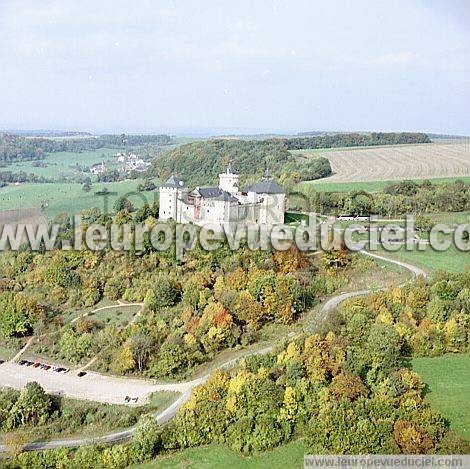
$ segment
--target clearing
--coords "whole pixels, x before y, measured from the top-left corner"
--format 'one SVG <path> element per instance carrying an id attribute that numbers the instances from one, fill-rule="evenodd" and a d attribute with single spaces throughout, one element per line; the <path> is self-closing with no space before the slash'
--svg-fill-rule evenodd
<path id="1" fill-rule="evenodd" d="M 388 258 L 410 263 L 421 267 L 428 272 L 439 270 L 443 270 L 456 273 L 463 272 L 470 267 L 470 252 L 461 251 L 452 243 L 449 249 L 445 251 L 436 251 L 430 245 L 426 245 L 426 251 L 419 251 L 417 245 L 413 245 L 413 250 L 407 251 L 404 245 L 399 246 L 398 251 L 388 251 L 380 245 L 377 254 Z"/>

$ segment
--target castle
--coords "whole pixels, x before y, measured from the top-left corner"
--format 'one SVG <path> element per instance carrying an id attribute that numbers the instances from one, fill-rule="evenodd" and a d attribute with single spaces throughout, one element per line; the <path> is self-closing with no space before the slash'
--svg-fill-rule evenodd
<path id="1" fill-rule="evenodd" d="M 264 225 L 268 227 L 283 223 L 286 201 L 286 194 L 276 181 L 270 177 L 268 171 L 257 183 L 242 190 L 239 189 L 239 175 L 232 171 L 230 163 L 223 174 L 219 174 L 219 187 L 197 187 L 191 192 L 181 179 L 173 174 L 160 188 L 160 198 L 159 217 L 163 220 L 172 219 L 179 223 L 193 223 L 201 226 L 210 223 L 229 229 L 248 226 Z"/>

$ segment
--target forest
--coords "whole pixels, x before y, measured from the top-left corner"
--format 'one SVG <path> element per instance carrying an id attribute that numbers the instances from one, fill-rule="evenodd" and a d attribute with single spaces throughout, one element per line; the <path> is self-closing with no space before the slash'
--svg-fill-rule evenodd
<path id="1" fill-rule="evenodd" d="M 112 251 L 105 253 L 52 251 L 43 254 L 26 251 L 10 255 L 2 260 L 0 294 L 0 337 L 4 343 L 12 343 L 25 335 L 47 333 L 35 351 L 55 359 L 77 364 L 99 353 L 98 367 L 100 371 L 111 371 L 118 374 L 136 374 L 149 377 L 177 376 L 212 358 L 221 350 L 255 342 L 266 324 L 291 324 L 327 288 L 328 280 L 310 267 L 310 263 L 301 252 L 253 252 L 244 247 L 232 253 L 226 245 L 216 252 L 206 252 L 199 248 L 187 254 L 182 264 L 177 262 L 173 252 L 152 252 L 151 248 L 136 256 Z M 71 325 L 63 320 L 71 311 L 95 305 L 103 299 L 116 300 L 121 298 L 130 302 L 144 302 L 146 312 L 132 328 L 124 328 L 89 317 L 80 318 Z"/>
<path id="2" fill-rule="evenodd" d="M 461 274 L 436 273 L 429 283 L 419 280 L 346 302 L 329 321 L 327 330 L 305 332 L 277 347 L 272 353 L 244 358 L 232 371 L 214 371 L 206 383 L 196 388 L 191 397 L 168 426 L 160 427 L 150 418 L 141 419 L 131 442 L 109 447 L 95 445 L 74 450 L 66 449 L 19 454 L 10 467 L 54 467 L 77 468 L 103 465 L 118 468 L 145 461 L 171 450 L 214 443 L 227 445 L 234 450 L 245 454 L 272 449 L 293 440 L 303 439 L 310 454 L 467 454 L 470 448 L 467 442 L 449 429 L 449 422 L 425 400 L 425 386 L 420 376 L 409 367 L 409 358 L 416 356 L 436 356 L 451 352 L 463 352 L 468 348 L 470 306 L 469 299 L 470 277 L 468 272 Z"/>
<path id="3" fill-rule="evenodd" d="M 457 180 L 453 182 L 440 185 L 432 184 L 429 180 L 424 182 L 408 181 L 402 181 L 390 184 L 381 192 L 369 192 L 357 190 L 346 192 L 316 192 L 314 185 L 303 185 L 300 189 L 300 197 L 296 197 L 293 192 L 291 199 L 292 208 L 314 211 L 319 213 L 340 215 L 338 214 L 365 215 L 373 214 L 391 217 L 407 214 L 419 214 L 437 212 L 458 212 L 470 210 L 470 184 Z"/>
<path id="4" fill-rule="evenodd" d="M 306 136 L 280 139 L 276 139 L 286 146 L 287 149 L 291 150 L 348 147 L 387 145 L 410 144 L 432 143 L 430 139 L 425 133 L 412 133 L 408 132 L 394 133 L 373 132 L 371 133 L 343 133 L 312 136 Z"/>
<path id="5" fill-rule="evenodd" d="M 328 332 L 302 335 L 281 347 L 273 355 L 247 358 L 233 373 L 219 372 L 195 392 L 177 418 L 163 434 L 162 443 L 165 448 L 185 447 L 223 441 L 236 451 L 249 452 L 269 449 L 302 435 L 306 438 L 311 454 L 426 453 L 438 451 L 446 442 L 447 425 L 444 419 L 423 400 L 424 385 L 419 376 L 406 367 L 406 356 L 436 356 L 448 352 L 464 352 L 468 345 L 469 294 L 470 278 L 468 273 L 455 275 L 442 273 L 436 275 L 429 285 L 419 281 L 350 301 L 341 307 Z"/>
<path id="6" fill-rule="evenodd" d="M 202 185 L 214 183 L 229 162 L 238 173 L 245 178 L 245 182 L 251 182 L 255 176 L 260 177 L 267 168 L 271 174 L 283 180 L 291 178 L 296 182 L 324 177 L 331 174 L 331 168 L 329 162 L 324 158 L 318 158 L 304 161 L 296 159 L 281 142 L 274 140 L 254 140 L 217 139 L 190 143 L 169 151 L 157 157 L 154 161 L 150 174 L 164 180 L 171 174 L 175 172 L 179 174 L 188 185 Z"/>

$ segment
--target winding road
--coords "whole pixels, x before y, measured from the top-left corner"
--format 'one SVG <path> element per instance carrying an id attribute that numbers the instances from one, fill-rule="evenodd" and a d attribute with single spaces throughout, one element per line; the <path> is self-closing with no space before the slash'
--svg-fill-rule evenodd
<path id="1" fill-rule="evenodd" d="M 135 426 L 125 430 L 111 433 L 95 438 L 82 438 L 32 442 L 25 445 L 23 449 L 28 451 L 52 449 L 63 447 L 75 447 L 101 443 L 115 443 L 129 439 L 135 431 Z M 172 391 L 180 393 L 180 396 L 168 407 L 162 411 L 155 414 L 156 421 L 160 424 L 164 424 L 170 420 L 175 416 L 179 409 L 190 397 L 193 389 L 197 386 L 203 384 L 211 374 L 208 374 L 197 379 L 185 382 L 172 384 L 152 385 L 152 392 L 165 391 Z M 349 298 L 357 296 L 363 296 L 372 292 L 372 290 L 361 290 L 353 292 L 343 293 L 328 300 L 322 307 L 319 313 L 319 320 L 324 321 L 330 312 L 334 310 L 340 303 Z M 361 251 L 362 254 L 397 265 L 408 270 L 415 276 L 420 276 L 427 277 L 426 272 L 420 268 L 411 264 L 389 258 L 365 251 Z M 221 365 L 218 369 L 227 369 L 233 367 L 242 358 L 252 355 L 260 355 L 269 353 L 273 350 L 274 344 L 230 360 Z M 0 451 L 8 451 L 9 449 L 7 445 L 0 445 Z M 5 385 L 2 381 L 3 373 L 0 373 L 0 385 Z M 293 336 L 292 332 L 288 337 Z"/>

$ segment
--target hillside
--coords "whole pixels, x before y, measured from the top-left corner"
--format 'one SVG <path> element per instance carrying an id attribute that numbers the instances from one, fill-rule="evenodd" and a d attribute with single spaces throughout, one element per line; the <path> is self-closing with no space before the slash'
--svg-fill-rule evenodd
<path id="1" fill-rule="evenodd" d="M 296 182 L 303 180 L 312 180 L 331 174 L 331 168 L 328 161 L 324 157 L 306 161 L 301 161 L 289 152 L 285 145 L 275 140 L 253 141 L 217 139 L 190 143 L 169 151 L 156 158 L 150 171 L 151 175 L 165 180 L 171 173 L 177 172 L 189 185 L 201 185 L 215 183 L 217 176 L 230 161 L 236 171 L 247 177 L 261 175 L 267 167 L 273 175 L 283 180 L 291 178 Z"/>

